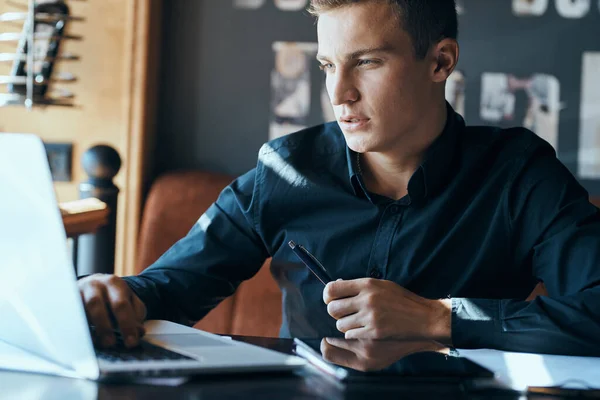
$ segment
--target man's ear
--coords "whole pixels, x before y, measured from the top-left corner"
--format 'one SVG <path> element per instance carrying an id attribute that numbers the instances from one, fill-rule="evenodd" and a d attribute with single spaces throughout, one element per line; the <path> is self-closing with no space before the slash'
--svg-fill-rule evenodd
<path id="1" fill-rule="evenodd" d="M 444 39 L 439 42 L 433 47 L 431 55 L 432 59 L 432 80 L 435 82 L 441 82 L 445 81 L 455 68 L 458 62 L 459 54 L 459 47 L 457 41 L 453 39 Z"/>

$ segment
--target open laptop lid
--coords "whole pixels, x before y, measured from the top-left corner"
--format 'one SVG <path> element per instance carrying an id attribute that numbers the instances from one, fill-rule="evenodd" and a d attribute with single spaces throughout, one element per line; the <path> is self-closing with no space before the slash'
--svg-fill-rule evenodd
<path id="1" fill-rule="evenodd" d="M 75 271 L 68 253 L 64 228 L 56 200 L 45 149 L 41 140 L 35 135 L 1 133 L 0 138 L 0 319 L 0 340 L 27 351 L 62 367 L 64 375 L 95 379 L 99 376 L 99 370 L 80 295 L 76 283 Z"/>

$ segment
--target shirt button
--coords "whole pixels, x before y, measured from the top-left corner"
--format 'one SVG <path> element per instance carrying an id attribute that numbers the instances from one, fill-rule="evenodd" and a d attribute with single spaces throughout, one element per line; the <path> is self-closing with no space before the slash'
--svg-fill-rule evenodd
<path id="1" fill-rule="evenodd" d="M 374 268 L 372 269 L 371 269 L 369 274 L 370 276 L 371 277 L 375 279 L 380 279 L 382 276 L 380 269 Z"/>
<path id="2" fill-rule="evenodd" d="M 396 205 L 394 205 L 390 207 L 390 212 L 393 214 L 398 214 L 399 210 L 399 207 Z"/>

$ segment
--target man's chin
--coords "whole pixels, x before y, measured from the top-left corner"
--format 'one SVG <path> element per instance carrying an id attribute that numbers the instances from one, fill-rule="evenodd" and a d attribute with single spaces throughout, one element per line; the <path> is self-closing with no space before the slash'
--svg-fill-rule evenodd
<path id="1" fill-rule="evenodd" d="M 363 153 L 367 152 L 371 150 L 371 146 L 366 142 L 366 135 L 359 135 L 355 133 L 347 134 L 343 132 L 346 143 L 348 147 L 353 151 L 359 153 Z"/>

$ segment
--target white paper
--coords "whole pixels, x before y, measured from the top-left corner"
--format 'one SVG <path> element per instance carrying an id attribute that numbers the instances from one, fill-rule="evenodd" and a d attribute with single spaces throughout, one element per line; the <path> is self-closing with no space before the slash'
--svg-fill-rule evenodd
<path id="1" fill-rule="evenodd" d="M 459 349 L 460 355 L 494 372 L 498 381 L 516 390 L 524 390 L 528 387 L 533 386 L 545 387 L 552 386 L 559 386 L 567 388 L 591 388 L 600 389 L 600 357 L 583 357 L 548 355 L 525 353 L 504 352 L 495 350 L 473 350 Z"/>

